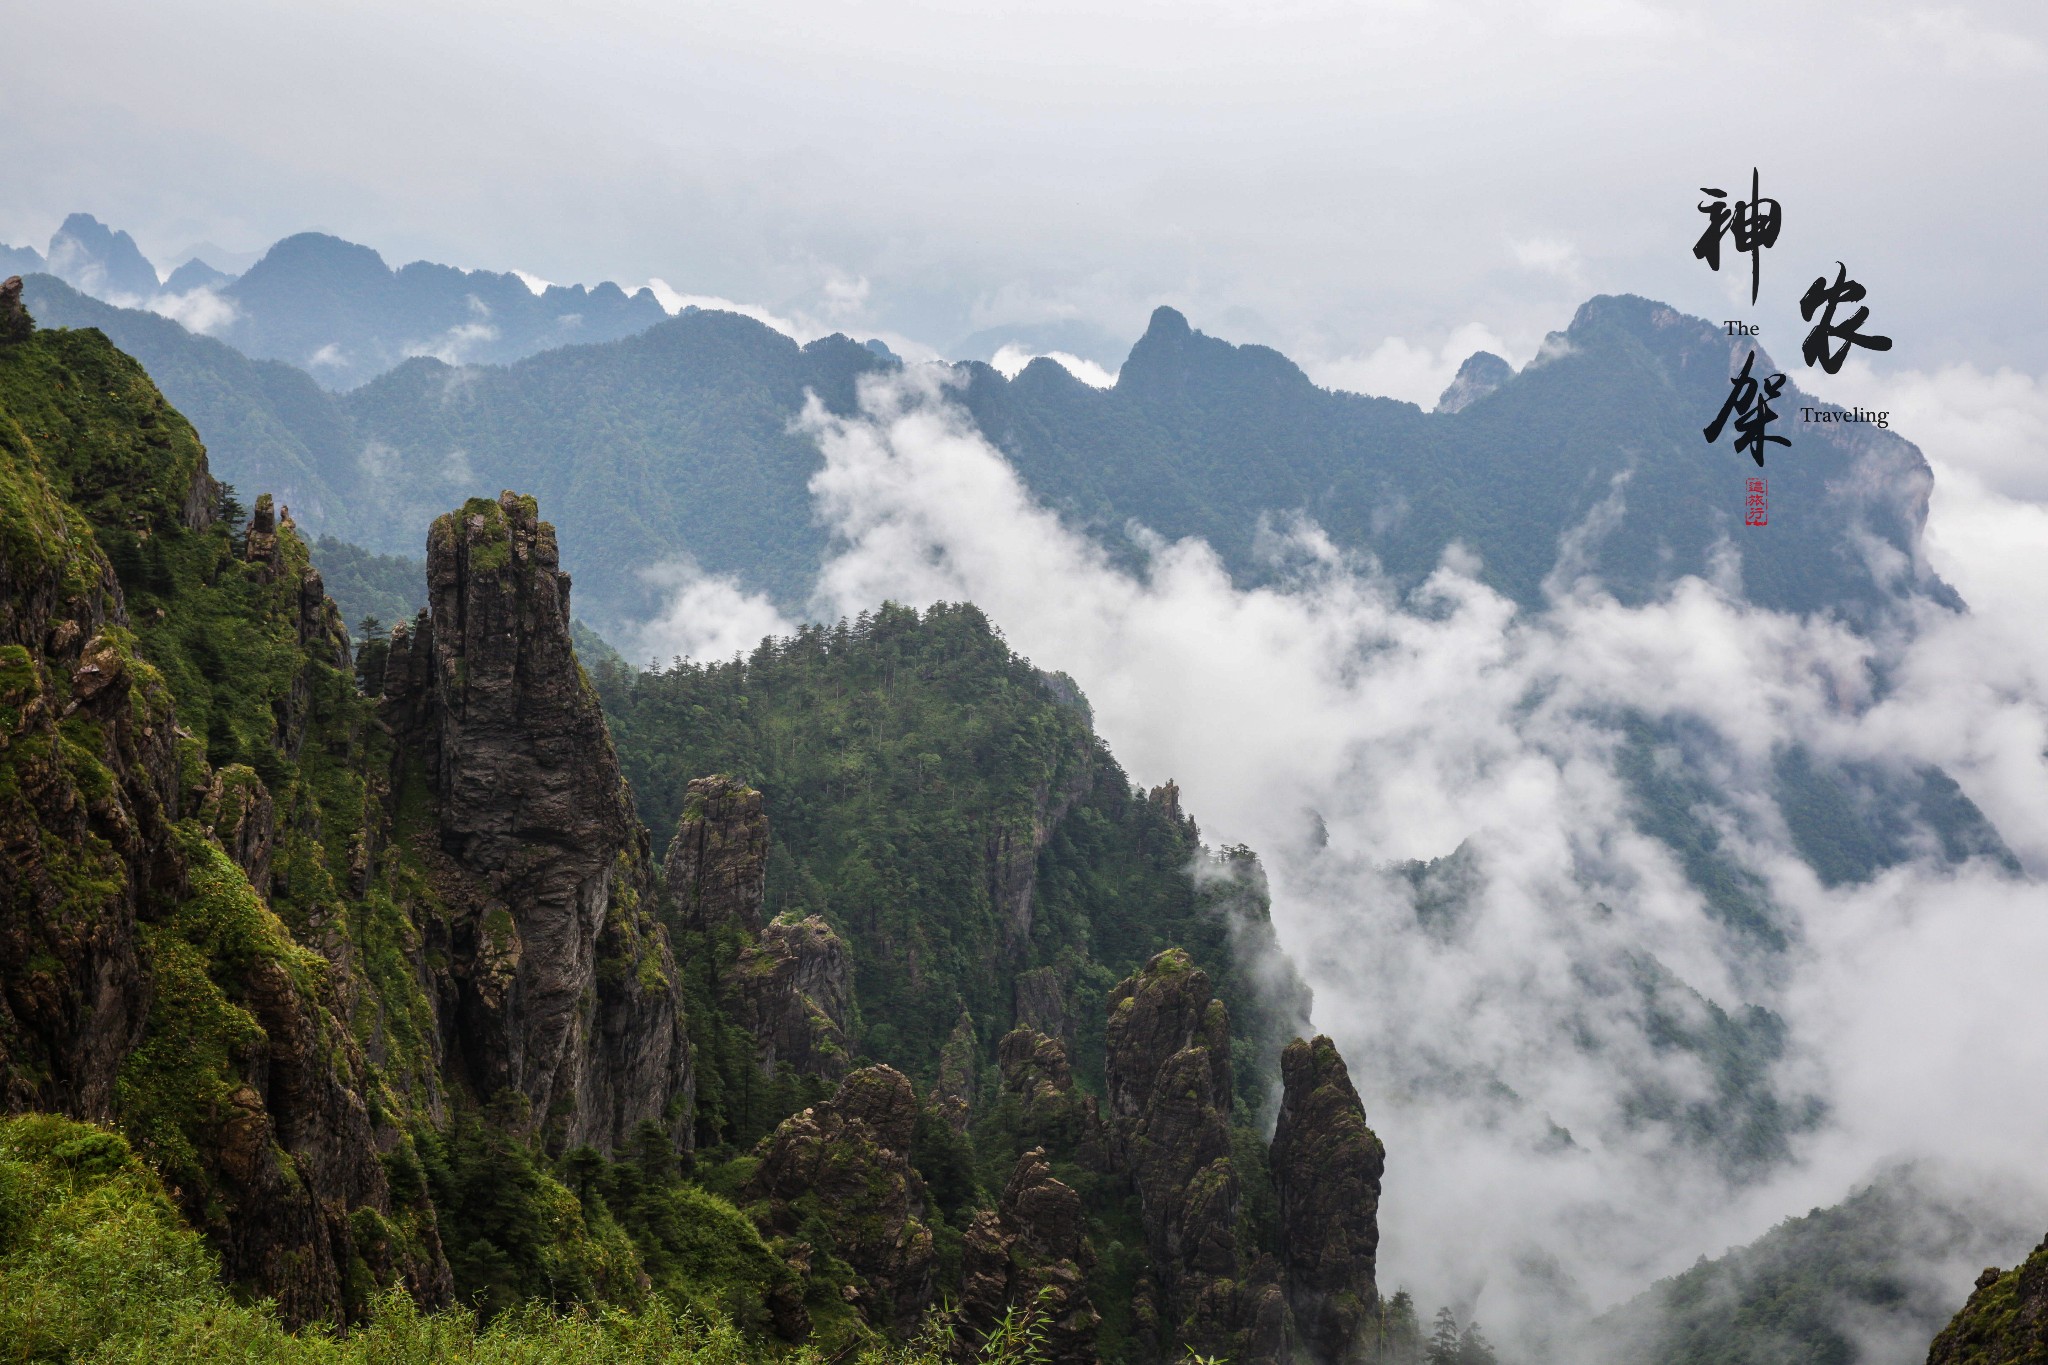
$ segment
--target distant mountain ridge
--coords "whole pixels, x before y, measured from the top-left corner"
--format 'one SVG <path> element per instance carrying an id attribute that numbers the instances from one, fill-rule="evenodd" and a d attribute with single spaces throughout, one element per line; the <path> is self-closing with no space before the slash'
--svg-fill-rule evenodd
<path id="1" fill-rule="evenodd" d="M 329 389 L 349 390 L 415 355 L 432 354 L 453 362 L 502 363 L 560 345 L 615 339 L 657 323 L 668 316 L 648 288 L 629 292 L 608 281 L 591 288 L 548 284 L 536 291 L 518 273 L 464 270 L 419 260 L 393 270 L 374 249 L 322 233 L 308 231 L 283 238 L 239 277 L 195 256 L 163 278 L 127 232 L 116 232 L 89 214 L 75 213 L 65 219 L 42 254 L 29 247 L 0 247 L 0 271 L 26 274 L 45 270 L 91 298 L 119 307 L 148 308 L 193 323 L 198 331 L 230 342 L 251 359 L 282 361 L 301 369 Z"/>
<path id="2" fill-rule="evenodd" d="M 1736 347 L 1715 325 L 1631 295 L 1593 298 L 1520 373 L 1483 363 L 1452 406 L 1428 414 L 1410 403 L 1321 389 L 1280 352 L 1210 338 L 1169 307 L 1158 310 L 1110 389 L 1093 389 L 1044 359 L 1008 379 L 986 364 L 962 364 L 958 400 L 1042 500 L 1118 555 L 1136 558 L 1127 525 L 1208 540 L 1242 582 L 1271 581 L 1289 569 L 1270 560 L 1261 528 L 1305 514 L 1345 550 L 1369 554 L 1399 582 L 1419 582 L 1454 542 L 1480 555 L 1486 581 L 1530 608 L 1589 573 L 1624 602 L 1648 601 L 1685 574 L 1727 580 L 1756 605 L 1797 613 L 1830 612 L 1865 628 L 1914 597 L 1961 605 L 1926 565 L 1918 542 L 1933 478 L 1917 448 L 1894 432 L 1836 424 L 1800 426 L 1770 464 L 1771 526 L 1742 525 L 1747 458 L 1702 441 L 1700 428 L 1724 399 Z M 144 361 L 202 429 L 226 478 L 279 490 L 310 527 L 380 552 L 415 554 L 419 516 L 454 493 L 521 485 L 547 497 L 578 556 L 579 599 L 600 629 L 618 629 L 655 606 L 639 569 L 685 557 L 800 610 L 827 548 L 827 529 L 814 522 L 808 484 L 822 456 L 789 426 L 811 390 L 836 414 L 854 410 L 858 378 L 894 368 L 896 360 L 838 335 L 805 346 L 739 315 L 692 311 L 611 343 L 554 348 L 504 366 L 458 365 L 420 356 L 342 396 L 145 315 L 113 310 L 36 276 L 28 301 L 51 324 L 98 326 Z M 342 279 L 377 280 L 374 252 L 321 248 Z M 1788 388 L 1780 411 L 1832 406 Z M 261 295 L 261 265 L 235 284 Z"/>
<path id="3" fill-rule="evenodd" d="M 220 334 L 254 357 L 298 364 L 328 388 L 349 390 L 416 355 L 428 353 L 448 362 L 503 363 L 564 344 L 607 341 L 645 329 L 668 316 L 645 287 L 630 294 L 609 281 L 595 287 L 548 285 L 537 294 L 516 274 L 465 270 L 421 261 L 392 270 L 375 250 L 316 232 L 285 237 L 242 276 L 219 289 L 238 317 Z"/>

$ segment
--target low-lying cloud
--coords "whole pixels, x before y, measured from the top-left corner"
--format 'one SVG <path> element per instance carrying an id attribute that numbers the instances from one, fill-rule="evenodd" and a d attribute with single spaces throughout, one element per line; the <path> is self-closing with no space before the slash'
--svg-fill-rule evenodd
<path id="1" fill-rule="evenodd" d="M 997 349 L 990 362 L 991 366 L 1007 378 L 1016 378 L 1034 359 L 1043 358 L 1052 360 L 1084 383 L 1099 389 L 1112 388 L 1116 382 L 1118 373 L 1096 362 L 1062 351 L 1036 351 L 1018 343 L 1008 343 Z"/>
<path id="2" fill-rule="evenodd" d="M 1968 616 L 1924 608 L 1910 638 L 1872 641 L 1828 620 L 1762 612 L 1702 579 L 1683 579 L 1660 601 L 1628 608 L 1583 576 L 1556 575 L 1547 609 L 1528 613 L 1482 584 L 1474 557 L 1454 547 L 1427 581 L 1405 592 L 1302 520 L 1267 538 L 1290 569 L 1274 586 L 1239 589 L 1209 546 L 1129 528 L 1145 559 L 1132 574 L 1044 509 L 950 397 L 948 372 L 920 367 L 869 383 L 857 416 L 835 417 L 814 401 L 800 420 L 825 457 L 810 490 L 835 539 L 811 608 L 819 617 L 847 616 L 881 601 L 974 600 L 1034 662 L 1070 673 L 1088 693 L 1099 728 L 1137 781 L 1178 780 L 1211 838 L 1260 848 L 1272 883 L 1277 932 L 1316 992 L 1315 1024 L 1340 1042 L 1388 1149 L 1382 1283 L 1477 1310 L 1493 1332 L 1530 1346 L 1554 1327 L 1559 1304 L 1596 1309 L 1850 1189 L 1899 1160 L 1921 1159 L 1973 1189 L 1996 1184 L 2025 1222 L 2048 1221 L 2037 1153 L 2048 1136 L 2048 1009 L 2038 985 L 2048 974 L 2048 673 L 2019 580 L 2022 563 L 2041 581 L 2040 544 L 2003 543 L 2018 564 L 1971 571 L 2008 589 Z M 2031 875 L 2017 877 L 1996 859 L 1908 861 L 1863 882 L 1828 886 L 1800 856 L 1775 796 L 1774 763 L 1795 742 L 1824 762 L 1942 767 L 1990 817 Z M 1788 1044 L 1760 1086 L 1783 1107 L 1786 1153 L 1742 1168 L 1680 1120 L 1689 1106 L 1723 1103 L 1704 1054 L 1658 1043 L 1658 1027 L 1709 1028 L 1710 1001 L 1731 1016 L 1761 1005 L 1786 1021 Z M 1713 909 L 1670 844 L 1646 834 L 1627 772 L 1631 717 L 1662 737 L 1646 761 L 1690 773 L 1707 792 L 1691 812 L 1768 907 L 1782 942 L 1772 949 Z M 765 601 L 684 570 L 658 631 L 723 656 L 784 625 Z M 1986 527 L 2030 523 L 2041 509 L 1981 490 L 1957 509 Z M 1454 896 L 1400 866 L 1455 856 Z"/>

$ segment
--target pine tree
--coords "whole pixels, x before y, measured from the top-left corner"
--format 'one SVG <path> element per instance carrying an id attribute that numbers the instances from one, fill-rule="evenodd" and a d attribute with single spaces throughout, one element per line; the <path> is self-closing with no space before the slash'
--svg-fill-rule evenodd
<path id="1" fill-rule="evenodd" d="M 1405 1289 L 1399 1291 L 1390 1299 L 1381 1299 L 1379 1306 L 1379 1333 L 1369 1358 L 1372 1365 L 1423 1365 L 1424 1346 L 1420 1325 L 1416 1317 L 1412 1296 Z"/>
<path id="2" fill-rule="evenodd" d="M 1493 1349 L 1483 1336 L 1476 1321 L 1467 1324 L 1457 1342 L 1456 1365 L 1497 1365 L 1497 1358 Z"/>
<path id="3" fill-rule="evenodd" d="M 227 526 L 231 542 L 239 547 L 248 510 L 238 499 L 233 485 L 223 482 L 218 485 L 218 493 L 215 510 L 217 519 Z"/>
<path id="4" fill-rule="evenodd" d="M 1461 1365 L 1459 1326 L 1455 1315 L 1449 1306 L 1441 1307 L 1436 1314 L 1425 1357 L 1427 1365 Z"/>

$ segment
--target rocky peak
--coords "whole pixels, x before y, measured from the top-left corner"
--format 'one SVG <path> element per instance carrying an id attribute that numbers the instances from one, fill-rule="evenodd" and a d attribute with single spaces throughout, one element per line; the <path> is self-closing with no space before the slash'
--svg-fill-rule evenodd
<path id="1" fill-rule="evenodd" d="M 761 794 L 733 777 L 714 775 L 689 781 L 680 823 L 667 853 L 666 876 L 683 924 L 692 929 L 714 929 L 733 924 L 753 934 L 760 934 L 770 836 Z"/>
<path id="2" fill-rule="evenodd" d="M 758 941 L 742 949 L 733 976 L 744 1024 L 755 1037 L 757 1061 L 764 1075 L 771 1075 L 784 1064 L 800 1075 L 813 1075 L 835 1080 L 845 1076 L 852 1050 L 848 1035 L 852 1012 L 852 960 L 845 943 L 822 917 L 814 915 L 795 922 L 774 922 L 762 929 Z"/>
<path id="3" fill-rule="evenodd" d="M 930 1097 L 931 1107 L 954 1132 L 964 1134 L 968 1131 L 977 1091 L 976 1073 L 978 1057 L 977 1034 L 971 1014 L 963 1007 L 941 1051 L 938 1079 Z"/>
<path id="4" fill-rule="evenodd" d="M 2004 1273 L 1994 1267 L 1982 1271 L 1965 1306 L 1931 1344 L 1926 1365 L 1983 1365 L 1987 1362 L 2034 1362 L 2048 1359 L 2048 1239 L 2044 1239 L 2025 1262 Z"/>
<path id="5" fill-rule="evenodd" d="M 46 256 L 50 272 L 96 297 L 139 303 L 154 296 L 160 289 L 156 268 L 146 259 L 128 231 L 114 231 L 89 214 L 73 213 L 66 218 L 49 241 Z"/>
<path id="6" fill-rule="evenodd" d="M 908 1336 L 931 1298 L 936 1264 L 934 1236 L 927 1225 L 924 1184 L 909 1160 L 918 1102 L 908 1078 L 884 1065 L 847 1075 L 835 1097 L 788 1118 L 755 1150 L 759 1161 L 744 1196 L 763 1203 L 761 1220 L 772 1233 L 795 1238 L 806 1226 L 823 1226 L 831 1235 L 832 1251 L 856 1273 L 851 1298 L 872 1325 Z"/>
<path id="7" fill-rule="evenodd" d="M 1086 1275 L 1095 1258 L 1084 1237 L 1084 1212 L 1078 1192 L 1055 1177 L 1042 1147 L 1021 1154 L 995 1209 L 978 1212 L 964 1239 L 962 1289 L 955 1321 L 962 1332 L 957 1354 L 972 1360 L 1007 1312 L 1029 1313 L 1041 1331 L 1046 1360 L 1055 1365 L 1089 1365 L 1096 1360 L 1095 1335 L 1101 1318 L 1087 1295 Z"/>
<path id="8" fill-rule="evenodd" d="M 1456 413 L 1494 392 L 1514 377 L 1513 367 L 1504 359 L 1490 352 L 1481 351 L 1473 354 L 1462 363 L 1453 380 L 1440 397 L 1433 411 L 1444 414 Z"/>
<path id="9" fill-rule="evenodd" d="M 1169 400 L 1205 390 L 1243 396 L 1266 396 L 1276 392 L 1311 392 L 1314 386 L 1298 366 L 1278 352 L 1261 345 L 1235 345 L 1193 329 L 1184 315 L 1169 306 L 1157 307 L 1143 336 L 1136 342 L 1120 370 L 1115 390 L 1119 396 L 1134 396 L 1142 400 Z"/>
<path id="10" fill-rule="evenodd" d="M 1231 1104 L 1228 1014 L 1222 1002 L 1212 996 L 1209 979 L 1184 949 L 1170 948 L 1152 957 L 1140 972 L 1120 983 L 1109 995 L 1106 1040 L 1106 1078 L 1111 1111 L 1116 1121 L 1142 1129 L 1150 1119 L 1150 1105 L 1162 1074 L 1170 1067 L 1188 1072 L 1193 1085 L 1187 1100 L 1220 1124 L 1226 1121 Z"/>
<path id="11" fill-rule="evenodd" d="M 479 498 L 436 520 L 428 538 L 429 607 L 402 641 L 394 635 L 384 681 L 386 721 L 428 756 L 443 861 L 436 876 L 452 915 L 445 926 L 453 1007 L 442 1020 L 446 1050 L 481 1097 L 513 1089 L 527 1098 L 535 1123 L 560 1124 L 559 1141 L 610 1148 L 643 1118 L 660 1121 L 685 1138 L 690 1081 L 675 963 L 653 912 L 650 857 L 597 700 L 578 666 L 570 640 L 569 579 L 560 569 L 554 533 L 531 498 L 506 492 L 495 502 Z"/>
<path id="12" fill-rule="evenodd" d="M 1342 1057 L 1328 1037 L 1318 1036 L 1311 1041 L 1294 1040 L 1282 1055 L 1283 1099 L 1271 1150 L 1272 1177 L 1279 1206 L 1279 1235 L 1285 1290 L 1301 1349 L 1317 1365 L 1339 1365 L 1358 1360 L 1369 1346 L 1378 1297 L 1374 1270 L 1378 1236 L 1376 1217 L 1385 1149 L 1371 1129 Z"/>
<path id="13" fill-rule="evenodd" d="M 1027 1141 L 1044 1144 L 1060 1158 L 1075 1160 L 1091 1170 L 1106 1171 L 1114 1169 L 1096 1098 L 1076 1088 L 1066 1047 L 1060 1040 L 1024 1027 L 1007 1034 L 997 1045 L 1004 1092 L 1017 1098 L 1021 1111 L 1018 1118 L 1019 1134 Z"/>
<path id="14" fill-rule="evenodd" d="M 22 302 L 23 280 L 18 274 L 0 282 L 0 343 L 13 343 L 25 340 L 35 331 L 35 323 Z"/>
<path id="15" fill-rule="evenodd" d="M 1241 1203 L 1241 1181 L 1230 1156 L 1228 1120 L 1232 1101 L 1228 1014 L 1222 1001 L 1212 998 L 1208 977 L 1181 948 L 1165 950 L 1110 992 L 1105 1062 L 1114 1146 L 1139 1195 L 1147 1241 L 1163 1302 L 1140 1305 L 1140 1319 L 1153 1318 L 1160 1346 L 1171 1356 L 1187 1349 L 1249 1361 L 1277 1359 L 1285 1348 L 1285 1310 L 1276 1287 L 1243 1275 L 1235 1242 Z"/>

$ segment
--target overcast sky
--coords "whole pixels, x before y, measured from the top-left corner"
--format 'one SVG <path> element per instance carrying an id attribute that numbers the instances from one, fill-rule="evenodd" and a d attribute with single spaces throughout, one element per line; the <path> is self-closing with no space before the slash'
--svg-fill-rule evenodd
<path id="1" fill-rule="evenodd" d="M 869 0 L 706 6 L 651 0 L 360 0 L 11 3 L 6 79 L 0 83 L 0 241 L 41 246 L 67 211 L 93 211 L 165 264 L 200 241 L 243 252 L 312 226 L 376 246 L 394 264 L 420 257 L 573 281 L 664 279 L 677 290 L 752 302 L 821 326 L 914 339 L 947 353 L 973 332 L 1070 318 L 1100 331 L 1096 358 L 1114 366 L 1156 303 L 1175 303 L 1208 332 L 1280 346 L 1326 382 L 1384 391 L 1424 386 L 1473 344 L 1496 344 L 1519 363 L 1592 292 L 1645 292 L 1703 314 L 1758 319 L 1782 362 L 1796 357 L 1796 300 L 1808 280 L 1839 258 L 1869 287 L 1873 326 L 1898 342 L 1882 367 L 2048 370 L 2039 228 L 2048 160 L 2048 8 L 2034 4 L 1642 3 L 1637 0 L 1408 0 L 1404 3 L 873 3 Z M 1765 259 L 1762 304 L 1737 308 L 1742 271 L 1712 275 L 1690 257 L 1700 185 L 1745 186 L 1752 164 L 1784 208 L 1784 235 Z"/>

